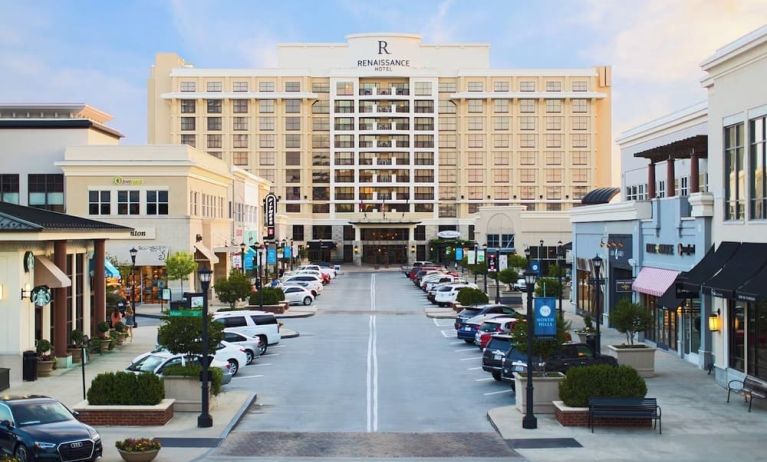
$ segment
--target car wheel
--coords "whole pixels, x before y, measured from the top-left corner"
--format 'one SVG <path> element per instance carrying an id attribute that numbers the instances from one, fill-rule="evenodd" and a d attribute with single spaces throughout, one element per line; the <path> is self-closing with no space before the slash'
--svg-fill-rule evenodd
<path id="1" fill-rule="evenodd" d="M 21 444 L 16 447 L 16 449 L 14 453 L 15 458 L 19 460 L 21 462 L 30 462 L 31 460 L 28 449 L 23 445 Z"/>
<path id="2" fill-rule="evenodd" d="M 245 351 L 247 359 L 247 364 L 250 365 L 253 361 L 255 356 L 253 352 L 254 351 L 248 350 Z"/>
<path id="3" fill-rule="evenodd" d="M 259 336 L 259 341 L 260 339 L 259 346 L 259 355 L 262 355 L 266 353 L 268 345 L 268 342 L 266 337 L 262 335 L 263 336 Z"/>
<path id="4" fill-rule="evenodd" d="M 468 344 L 473 344 L 473 340 L 468 339 L 464 339 L 464 342 Z"/>
<path id="5" fill-rule="evenodd" d="M 495 371 L 493 372 L 492 373 L 492 377 L 497 381 L 501 381 L 501 374 L 499 371 Z"/>
<path id="6" fill-rule="evenodd" d="M 311 297 L 308 297 L 308 296 L 304 298 L 303 303 L 306 306 L 311 305 L 312 301 Z"/>
<path id="7" fill-rule="evenodd" d="M 239 370 L 239 366 L 238 362 L 234 359 L 229 359 L 228 362 L 233 377 L 236 376 Z"/>
<path id="8" fill-rule="evenodd" d="M 317 292 L 314 290 L 311 291 L 311 292 L 314 297 L 317 297 Z"/>

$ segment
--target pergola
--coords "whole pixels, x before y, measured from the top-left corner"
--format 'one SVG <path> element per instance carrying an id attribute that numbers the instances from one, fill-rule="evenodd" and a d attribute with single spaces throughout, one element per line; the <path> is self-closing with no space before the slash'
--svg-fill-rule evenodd
<path id="1" fill-rule="evenodd" d="M 657 162 L 667 161 L 667 175 L 666 182 L 668 186 L 666 196 L 670 197 L 675 195 L 674 185 L 675 175 L 675 168 L 674 164 L 676 159 L 691 159 L 690 188 L 690 193 L 696 193 L 700 191 L 699 178 L 699 158 L 707 158 L 707 135 L 697 135 L 685 139 L 676 141 L 637 153 L 633 157 L 649 159 L 650 163 L 648 170 L 648 194 L 650 199 L 655 198 L 656 194 L 655 181 L 655 166 Z"/>

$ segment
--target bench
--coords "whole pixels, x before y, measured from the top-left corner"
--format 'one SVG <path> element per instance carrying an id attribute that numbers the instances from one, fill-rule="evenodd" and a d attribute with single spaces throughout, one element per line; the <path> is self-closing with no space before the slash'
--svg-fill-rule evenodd
<path id="1" fill-rule="evenodd" d="M 743 380 L 733 380 L 729 381 L 727 389 L 728 389 L 727 402 L 730 403 L 730 395 L 732 391 L 743 394 L 745 401 L 749 403 L 748 412 L 751 412 L 752 404 L 754 397 L 762 399 L 767 399 L 767 385 L 750 377 L 747 377 Z M 733 387 L 733 384 L 740 384 L 740 387 Z"/>
<path id="2" fill-rule="evenodd" d="M 653 420 L 654 424 L 653 428 L 658 428 L 660 433 L 662 433 L 661 408 L 657 404 L 656 398 L 589 398 L 589 407 L 588 424 L 593 434 L 595 422 L 597 418 L 608 418 L 640 420 Z"/>

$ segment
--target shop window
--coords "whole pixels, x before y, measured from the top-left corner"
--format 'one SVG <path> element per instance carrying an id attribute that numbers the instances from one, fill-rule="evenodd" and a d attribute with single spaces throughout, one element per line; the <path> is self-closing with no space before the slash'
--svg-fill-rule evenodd
<path id="1" fill-rule="evenodd" d="M 111 191 L 89 191 L 89 215 L 111 215 Z"/>
<path id="2" fill-rule="evenodd" d="M 123 190 L 118 192 L 117 199 L 118 215 L 138 215 L 140 212 L 140 192 L 137 190 Z"/>
<path id="3" fill-rule="evenodd" d="M 169 211 L 168 202 L 168 190 L 150 190 L 146 192 L 147 196 L 147 215 L 168 215 Z"/>
<path id="4" fill-rule="evenodd" d="M 304 235 L 304 225 L 293 225 L 292 228 L 292 239 L 295 241 L 303 241 L 305 240 Z"/>
<path id="5" fill-rule="evenodd" d="M 730 368 L 743 372 L 745 372 L 745 352 L 746 330 L 746 303 L 740 302 L 728 301 L 730 310 L 728 318 L 729 320 L 729 359 L 728 364 Z"/>
<path id="6" fill-rule="evenodd" d="M 0 202 L 19 204 L 19 174 L 0 174 Z"/>
<path id="7" fill-rule="evenodd" d="M 322 239 L 325 240 L 332 240 L 332 226 L 328 225 L 312 225 L 312 240 L 318 240 Z"/>
<path id="8" fill-rule="evenodd" d="M 65 212 L 64 199 L 64 178 L 63 174 L 28 174 L 28 206 L 59 212 Z"/>

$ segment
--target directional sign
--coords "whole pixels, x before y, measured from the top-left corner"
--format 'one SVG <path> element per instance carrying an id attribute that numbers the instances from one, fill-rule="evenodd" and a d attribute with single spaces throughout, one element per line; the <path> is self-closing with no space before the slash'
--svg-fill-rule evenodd
<path id="1" fill-rule="evenodd" d="M 556 299 L 552 297 L 539 297 L 534 299 L 535 318 L 534 329 L 534 333 L 536 337 L 555 337 L 557 328 L 556 323 L 556 312 L 555 308 Z"/>

